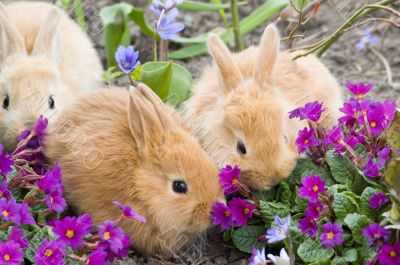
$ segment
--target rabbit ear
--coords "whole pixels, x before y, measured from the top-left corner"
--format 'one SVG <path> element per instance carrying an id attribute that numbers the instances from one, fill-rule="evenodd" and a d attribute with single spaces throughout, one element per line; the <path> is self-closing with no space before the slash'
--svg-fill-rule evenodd
<path id="1" fill-rule="evenodd" d="M 25 55 L 26 53 L 24 42 L 22 37 L 17 28 L 11 20 L 8 15 L 4 5 L 0 2 L 0 61 L 3 61 L 9 56 L 16 53 L 21 53 Z"/>
<path id="2" fill-rule="evenodd" d="M 152 144 L 147 142 L 151 139 L 145 136 L 152 135 L 157 135 L 161 136 L 166 131 L 170 129 L 172 124 L 170 117 L 165 114 L 166 110 L 162 102 L 154 92 L 144 84 L 140 84 L 138 88 L 131 87 L 130 92 L 130 96 L 128 116 L 130 129 L 138 150 L 139 154 Z"/>
<path id="3" fill-rule="evenodd" d="M 220 76 L 224 85 L 225 93 L 228 93 L 233 90 L 243 81 L 243 77 L 238 66 L 235 62 L 231 53 L 227 47 L 223 42 L 218 35 L 214 34 L 210 34 L 208 38 L 208 43 L 209 53 L 211 54 L 215 61 L 219 70 Z"/>
<path id="4" fill-rule="evenodd" d="M 61 18 L 61 14 L 56 8 L 52 8 L 49 12 L 46 18 L 42 24 L 37 35 L 33 48 L 32 54 L 44 54 L 48 56 L 52 60 L 59 62 L 61 59 L 62 51 L 62 47 L 60 37 L 58 33 L 59 26 Z"/>
<path id="5" fill-rule="evenodd" d="M 279 49 L 280 36 L 278 30 L 274 24 L 269 24 L 266 28 L 261 39 L 260 44 L 260 52 L 257 64 L 255 70 L 255 79 L 261 86 L 265 88 L 273 85 L 274 79 L 274 71 L 278 53 Z"/>

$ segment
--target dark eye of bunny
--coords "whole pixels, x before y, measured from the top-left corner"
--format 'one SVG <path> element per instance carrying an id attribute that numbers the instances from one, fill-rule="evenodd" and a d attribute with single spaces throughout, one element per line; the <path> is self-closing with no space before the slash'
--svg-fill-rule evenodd
<path id="1" fill-rule="evenodd" d="M 7 94 L 3 101 L 3 109 L 7 110 L 9 106 L 9 97 Z"/>
<path id="2" fill-rule="evenodd" d="M 55 102 L 53 96 L 51 96 L 53 95 L 49 96 L 48 101 L 49 107 L 50 109 L 54 109 L 55 107 Z"/>
<path id="3" fill-rule="evenodd" d="M 183 181 L 174 181 L 172 185 L 173 191 L 177 193 L 186 193 L 187 191 L 187 184 Z"/>
<path id="4" fill-rule="evenodd" d="M 247 154 L 246 146 L 245 146 L 243 142 L 239 141 L 237 143 L 237 149 L 238 153 L 243 155 Z"/>

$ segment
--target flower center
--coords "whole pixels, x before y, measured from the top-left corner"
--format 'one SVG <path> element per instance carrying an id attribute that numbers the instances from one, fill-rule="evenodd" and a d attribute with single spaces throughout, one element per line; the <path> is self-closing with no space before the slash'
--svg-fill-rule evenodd
<path id="1" fill-rule="evenodd" d="M 309 139 L 305 139 L 304 142 L 304 144 L 307 144 L 309 141 Z"/>
<path id="2" fill-rule="evenodd" d="M 377 244 L 380 248 L 383 244 L 384 243 L 380 240 L 379 241 L 378 239 Z"/>
<path id="3" fill-rule="evenodd" d="M 103 237 L 107 240 L 111 238 L 109 237 L 111 237 L 109 232 L 105 232 L 103 235 Z"/>
<path id="4" fill-rule="evenodd" d="M 72 238 L 74 235 L 74 231 L 72 230 L 67 230 L 66 235 L 68 238 Z"/>
<path id="5" fill-rule="evenodd" d="M 225 211 L 225 215 L 226 217 L 230 217 L 231 214 L 230 211 Z"/>
<path id="6" fill-rule="evenodd" d="M 128 68 L 129 66 L 130 68 L 130 62 L 126 61 L 125 63 L 124 61 L 124 67 Z"/>
<path id="7" fill-rule="evenodd" d="M 232 181 L 232 184 L 237 185 L 239 183 L 238 179 L 234 178 Z"/>
<path id="8" fill-rule="evenodd" d="M 378 238 L 382 235 L 379 233 L 375 233 L 374 236 L 376 238 Z"/>
<path id="9" fill-rule="evenodd" d="M 50 257 L 53 253 L 54 252 L 50 249 L 46 249 L 45 254 L 45 256 Z"/>
<path id="10" fill-rule="evenodd" d="M 371 122 L 370 126 L 373 128 L 377 127 L 376 126 L 376 122 Z"/>
<path id="11" fill-rule="evenodd" d="M 390 252 L 390 256 L 392 257 L 396 257 L 397 255 L 397 253 L 393 250 L 391 251 Z"/>
<path id="12" fill-rule="evenodd" d="M 316 185 L 315 184 L 312 188 L 313 191 L 316 192 L 319 190 L 318 186 Z"/>
<path id="13" fill-rule="evenodd" d="M 4 212 L 2 212 L 5 217 L 8 217 L 9 216 L 9 212 L 5 210 L 2 211 Z"/>
<path id="14" fill-rule="evenodd" d="M 360 99 L 363 97 L 363 94 L 356 94 L 356 96 L 359 100 Z"/>
<path id="15" fill-rule="evenodd" d="M 333 239 L 334 235 L 332 232 L 328 232 L 327 235 L 328 240 L 329 239 Z"/>
<path id="16" fill-rule="evenodd" d="M 320 211 L 320 207 L 318 205 L 316 208 L 317 213 L 318 212 Z"/>
<path id="17" fill-rule="evenodd" d="M 4 256 L 4 260 L 9 261 L 11 257 L 10 256 L 9 254 L 5 254 Z"/>
<path id="18" fill-rule="evenodd" d="M 52 197 L 50 197 L 50 202 L 53 203 L 54 202 L 54 198 Z"/>
<path id="19" fill-rule="evenodd" d="M 243 212 L 245 213 L 243 214 L 247 214 L 245 215 L 249 214 L 249 209 L 247 208 L 245 208 Z"/>

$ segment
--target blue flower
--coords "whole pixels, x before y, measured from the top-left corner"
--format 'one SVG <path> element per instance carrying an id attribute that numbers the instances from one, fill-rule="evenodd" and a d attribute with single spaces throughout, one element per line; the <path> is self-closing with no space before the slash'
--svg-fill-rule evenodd
<path id="1" fill-rule="evenodd" d="M 159 36 L 164 40 L 174 40 L 178 39 L 178 37 L 177 33 L 183 30 L 184 29 L 184 25 L 183 23 L 175 22 L 176 17 L 180 14 L 178 13 L 166 15 L 165 10 L 161 10 L 160 16 L 156 24 L 156 31 Z"/>
<path id="2" fill-rule="evenodd" d="M 266 239 L 268 239 L 268 243 L 273 243 L 284 240 L 288 235 L 290 227 L 291 220 L 291 216 L 289 214 L 285 219 L 281 219 L 277 214 L 275 217 L 275 222 L 277 226 L 273 228 L 267 230 Z"/>
<path id="3" fill-rule="evenodd" d="M 153 0 L 151 5 L 150 8 L 151 11 L 159 17 L 163 9 L 164 11 L 165 9 L 165 13 L 169 15 L 172 14 L 179 13 L 179 12 L 176 7 L 181 4 L 182 4 L 183 0 L 169 0 L 163 1 L 157 0 Z"/>
<path id="4" fill-rule="evenodd" d="M 363 35 L 360 39 L 355 46 L 357 52 L 359 52 L 364 49 L 367 45 L 371 46 L 375 46 L 376 45 L 380 42 L 381 38 L 378 35 L 372 34 L 372 29 L 373 28 L 369 27 L 365 29 L 364 30 Z"/>
<path id="5" fill-rule="evenodd" d="M 130 46 L 126 47 L 120 45 L 115 54 L 116 63 L 117 62 L 119 66 L 119 67 L 125 74 L 129 74 L 135 70 L 136 68 L 140 63 L 138 59 L 139 52 L 134 50 L 134 47 L 130 45 Z"/>

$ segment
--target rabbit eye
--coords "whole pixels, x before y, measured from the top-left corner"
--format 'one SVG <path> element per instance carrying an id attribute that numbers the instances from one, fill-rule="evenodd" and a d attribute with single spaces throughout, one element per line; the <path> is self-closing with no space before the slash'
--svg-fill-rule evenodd
<path id="1" fill-rule="evenodd" d="M 9 106 L 9 97 L 7 94 L 3 101 L 3 109 L 7 110 Z"/>
<path id="2" fill-rule="evenodd" d="M 55 103 L 54 99 L 52 95 L 50 95 L 48 99 L 49 108 L 52 109 L 56 108 L 55 107 Z"/>
<path id="3" fill-rule="evenodd" d="M 187 184 L 183 181 L 174 181 L 172 184 L 173 191 L 177 193 L 186 193 L 187 191 Z"/>
<path id="4" fill-rule="evenodd" d="M 247 154 L 247 152 L 246 147 L 244 143 L 240 141 L 238 141 L 237 144 L 237 150 L 239 154 L 243 155 Z"/>

